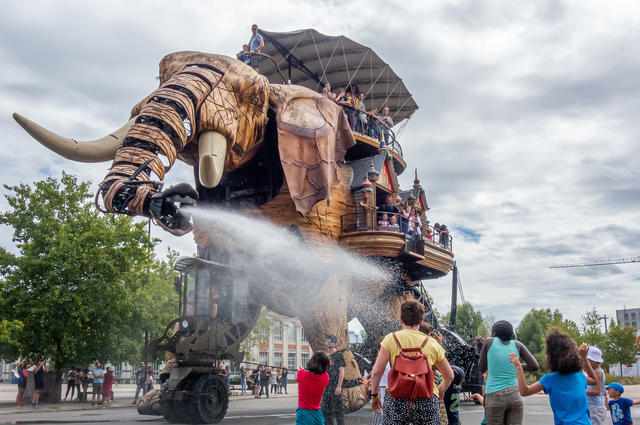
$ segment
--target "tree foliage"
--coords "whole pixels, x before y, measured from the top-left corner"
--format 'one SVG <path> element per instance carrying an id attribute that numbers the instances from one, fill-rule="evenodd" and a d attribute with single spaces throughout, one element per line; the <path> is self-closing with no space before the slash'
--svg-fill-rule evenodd
<path id="1" fill-rule="evenodd" d="M 479 335 L 486 338 L 490 332 L 482 315 L 479 311 L 476 311 L 470 303 L 467 302 L 457 306 L 456 313 L 456 318 L 455 331 L 468 343 L 475 346 L 475 337 Z M 449 323 L 450 317 L 450 312 L 444 316 L 444 322 L 445 324 Z"/>
<path id="2" fill-rule="evenodd" d="M 14 256 L 5 249 L 0 249 L 0 315 L 3 319 L 21 322 L 22 328 L 12 331 L 14 345 L 0 347 L 0 357 L 14 361 L 17 355 L 29 354 L 53 361 L 58 369 L 85 364 L 97 359 L 112 362 L 134 360 L 139 354 L 144 326 L 156 333 L 158 317 L 149 311 L 165 311 L 164 303 L 175 303 L 166 287 L 172 287 L 171 271 L 167 263 L 154 261 L 150 255 L 156 241 L 148 239 L 144 222 L 136 223 L 128 216 L 104 216 L 94 210 L 88 182 L 78 182 L 74 176 L 64 173 L 59 180 L 51 177 L 30 185 L 5 186 L 9 210 L 0 213 L 0 223 L 13 227 L 13 239 L 18 251 Z M 143 290 L 145 278 L 149 283 Z"/>
<path id="3" fill-rule="evenodd" d="M 631 364 L 635 362 L 640 353 L 640 349 L 637 342 L 636 329 L 630 326 L 623 327 L 617 324 L 612 321 L 611 325 L 607 332 L 603 347 L 605 361 L 609 364 L 615 363 L 626 364 Z"/>

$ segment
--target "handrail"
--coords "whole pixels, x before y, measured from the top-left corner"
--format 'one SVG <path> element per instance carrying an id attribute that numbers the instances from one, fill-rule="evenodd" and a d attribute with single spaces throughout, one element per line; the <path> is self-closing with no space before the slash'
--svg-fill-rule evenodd
<path id="1" fill-rule="evenodd" d="M 254 55 L 261 56 L 265 57 L 269 59 L 274 63 L 275 69 L 278 73 L 282 79 L 284 84 L 291 84 L 291 82 L 284 77 L 284 76 L 278 67 L 277 63 L 273 57 L 267 54 L 260 52 L 242 51 L 236 54 L 236 57 L 239 61 L 242 55 Z"/>
<path id="2" fill-rule="evenodd" d="M 337 103 L 345 112 L 349 121 L 352 131 L 372 138 L 380 142 L 384 141 L 387 146 L 403 157 L 402 149 L 392 128 L 385 123 L 378 117 L 366 111 L 357 108 L 352 104 L 341 101 L 335 103 Z"/>
<path id="3" fill-rule="evenodd" d="M 411 234 L 410 218 L 406 218 L 400 213 L 389 213 L 382 211 L 360 211 L 360 212 L 345 214 L 340 217 L 341 233 L 349 233 L 369 231 L 394 232 L 403 233 L 407 240 L 416 239 L 420 239 L 427 243 L 441 247 L 452 252 L 453 237 L 448 233 L 443 233 L 427 223 L 421 223 L 420 228 L 415 234 Z M 397 216 L 397 226 L 392 226 L 381 223 L 383 214 L 387 214 L 388 217 Z"/>

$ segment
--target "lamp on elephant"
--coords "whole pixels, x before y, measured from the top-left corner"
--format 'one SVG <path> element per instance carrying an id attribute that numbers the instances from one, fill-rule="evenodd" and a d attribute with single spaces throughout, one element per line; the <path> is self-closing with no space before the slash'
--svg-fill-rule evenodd
<path id="1" fill-rule="evenodd" d="M 373 162 L 371 162 L 370 167 L 367 172 L 367 176 L 369 181 L 375 184 L 377 181 L 379 177 L 379 171 L 376 170 L 374 166 Z"/>
<path id="2" fill-rule="evenodd" d="M 414 193 L 410 193 L 410 194 L 407 201 L 409 206 L 411 207 L 415 206 L 416 201 L 416 197 L 412 194 Z"/>

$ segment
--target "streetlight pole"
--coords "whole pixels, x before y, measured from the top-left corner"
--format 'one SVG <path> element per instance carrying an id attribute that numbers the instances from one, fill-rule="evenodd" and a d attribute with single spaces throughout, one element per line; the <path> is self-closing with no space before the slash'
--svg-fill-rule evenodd
<path id="1" fill-rule="evenodd" d="M 608 333 L 607 324 L 607 316 L 605 313 L 603 316 L 604 323 L 605 333 Z"/>

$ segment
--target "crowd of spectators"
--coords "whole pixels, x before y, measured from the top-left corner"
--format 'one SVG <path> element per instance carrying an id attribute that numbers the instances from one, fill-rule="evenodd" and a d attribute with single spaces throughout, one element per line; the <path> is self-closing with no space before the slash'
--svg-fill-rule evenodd
<path id="1" fill-rule="evenodd" d="M 369 136 L 379 141 L 382 147 L 391 143 L 391 129 L 394 125 L 392 117 L 389 114 L 389 108 L 385 106 L 381 111 L 374 107 L 367 111 L 365 103 L 365 93 L 360 92 L 357 86 L 350 86 L 346 88 L 340 88 L 337 94 L 333 92 L 330 83 L 326 83 L 322 91 L 322 95 L 334 101 L 343 106 L 352 130 Z"/>
<path id="2" fill-rule="evenodd" d="M 451 239 L 448 228 L 445 224 L 436 223 L 433 227 L 429 226 L 429 221 L 427 220 L 423 223 L 420 211 L 416 207 L 404 202 L 399 198 L 394 199 L 392 195 L 388 195 L 385 199 L 385 203 L 375 207 L 375 211 L 371 210 L 362 210 L 363 214 L 375 214 L 376 218 L 375 225 L 365 226 L 366 227 L 374 227 L 379 230 L 403 232 L 407 238 L 419 237 L 440 245 L 447 249 L 451 249 Z M 370 220 L 365 220 L 365 222 L 370 222 Z"/>

